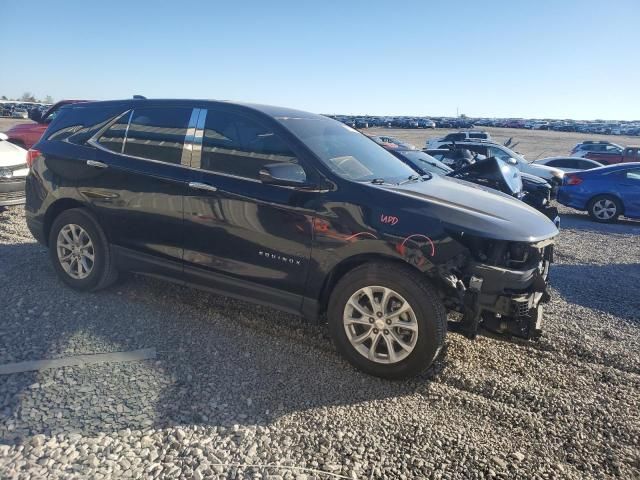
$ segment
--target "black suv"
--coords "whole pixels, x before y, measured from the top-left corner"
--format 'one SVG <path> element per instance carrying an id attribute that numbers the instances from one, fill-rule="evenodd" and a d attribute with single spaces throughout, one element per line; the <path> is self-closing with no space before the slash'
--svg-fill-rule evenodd
<path id="1" fill-rule="evenodd" d="M 338 349 L 351 363 L 371 374 L 392 378 L 412 375 L 429 366 L 442 347 L 447 327 L 447 309 L 463 313 L 459 329 L 474 337 L 480 323 L 495 330 L 526 337 L 537 335 L 541 318 L 540 302 L 547 300 L 546 280 L 557 229 L 546 217 L 518 200 L 459 180 L 419 174 L 364 135 L 328 117 L 283 108 L 210 101 L 137 99 L 77 104 L 64 107 L 29 155 L 30 172 L 26 184 L 28 225 L 34 236 L 49 248 L 51 260 L 61 279 L 74 289 L 96 291 L 114 282 L 120 269 L 139 272 L 294 312 L 314 320 L 326 318 Z"/>

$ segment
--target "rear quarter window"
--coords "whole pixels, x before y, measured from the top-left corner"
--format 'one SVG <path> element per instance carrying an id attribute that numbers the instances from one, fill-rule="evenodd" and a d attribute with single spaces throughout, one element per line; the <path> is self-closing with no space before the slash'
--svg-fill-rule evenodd
<path id="1" fill-rule="evenodd" d="M 76 107 L 70 106 L 61 108 L 53 121 L 48 128 L 43 137 L 48 141 L 63 141 L 80 145 L 84 144 L 94 135 L 115 118 L 124 112 L 127 107 L 119 106 L 114 106 Z"/>

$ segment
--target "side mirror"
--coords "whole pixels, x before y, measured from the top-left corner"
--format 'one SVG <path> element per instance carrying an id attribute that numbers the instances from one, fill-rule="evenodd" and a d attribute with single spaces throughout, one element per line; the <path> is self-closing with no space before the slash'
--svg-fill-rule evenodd
<path id="1" fill-rule="evenodd" d="M 42 117 L 42 112 L 39 110 L 33 109 L 35 110 L 30 111 L 29 117 L 34 121 L 38 123 L 41 123 Z"/>
<path id="2" fill-rule="evenodd" d="M 281 186 L 305 188 L 310 186 L 307 182 L 305 170 L 298 164 L 294 163 L 276 163 L 274 164 L 265 165 L 259 172 L 259 178 L 262 183 L 267 184 Z"/>

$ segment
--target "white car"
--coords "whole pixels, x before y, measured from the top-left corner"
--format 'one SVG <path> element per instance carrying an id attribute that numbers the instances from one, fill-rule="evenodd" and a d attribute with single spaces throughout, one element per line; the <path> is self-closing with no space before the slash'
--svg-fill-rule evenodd
<path id="1" fill-rule="evenodd" d="M 583 157 L 589 153 L 601 153 L 622 154 L 624 147 L 617 144 L 606 141 L 586 141 L 578 143 L 569 154 L 573 157 Z"/>
<path id="2" fill-rule="evenodd" d="M 536 160 L 532 164 L 543 165 L 556 168 L 568 173 L 587 170 L 604 166 L 603 164 L 593 160 L 579 157 L 550 157 L 542 159 Z"/>
<path id="3" fill-rule="evenodd" d="M 6 134 L 0 132 L 0 207 L 10 205 L 21 204 L 25 202 L 25 180 L 29 170 L 26 163 L 27 155 L 26 150 L 9 142 Z"/>
<path id="4" fill-rule="evenodd" d="M 29 119 L 27 110 L 23 109 L 14 109 L 12 115 L 13 118 L 16 118 Z"/>

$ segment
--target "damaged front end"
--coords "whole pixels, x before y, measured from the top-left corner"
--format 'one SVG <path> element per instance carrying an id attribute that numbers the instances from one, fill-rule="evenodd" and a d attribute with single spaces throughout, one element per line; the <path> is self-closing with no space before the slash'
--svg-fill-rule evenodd
<path id="1" fill-rule="evenodd" d="M 444 301 L 447 307 L 462 314 L 462 320 L 454 327 L 470 338 L 475 338 L 480 326 L 495 332 L 512 335 L 528 339 L 540 337 L 542 322 L 542 305 L 551 299 L 547 290 L 549 267 L 553 260 L 553 238 L 533 243 L 493 240 L 460 234 L 457 240 L 468 249 L 469 255 L 460 255 L 446 264 L 440 266 L 439 275 L 446 288 Z"/>

